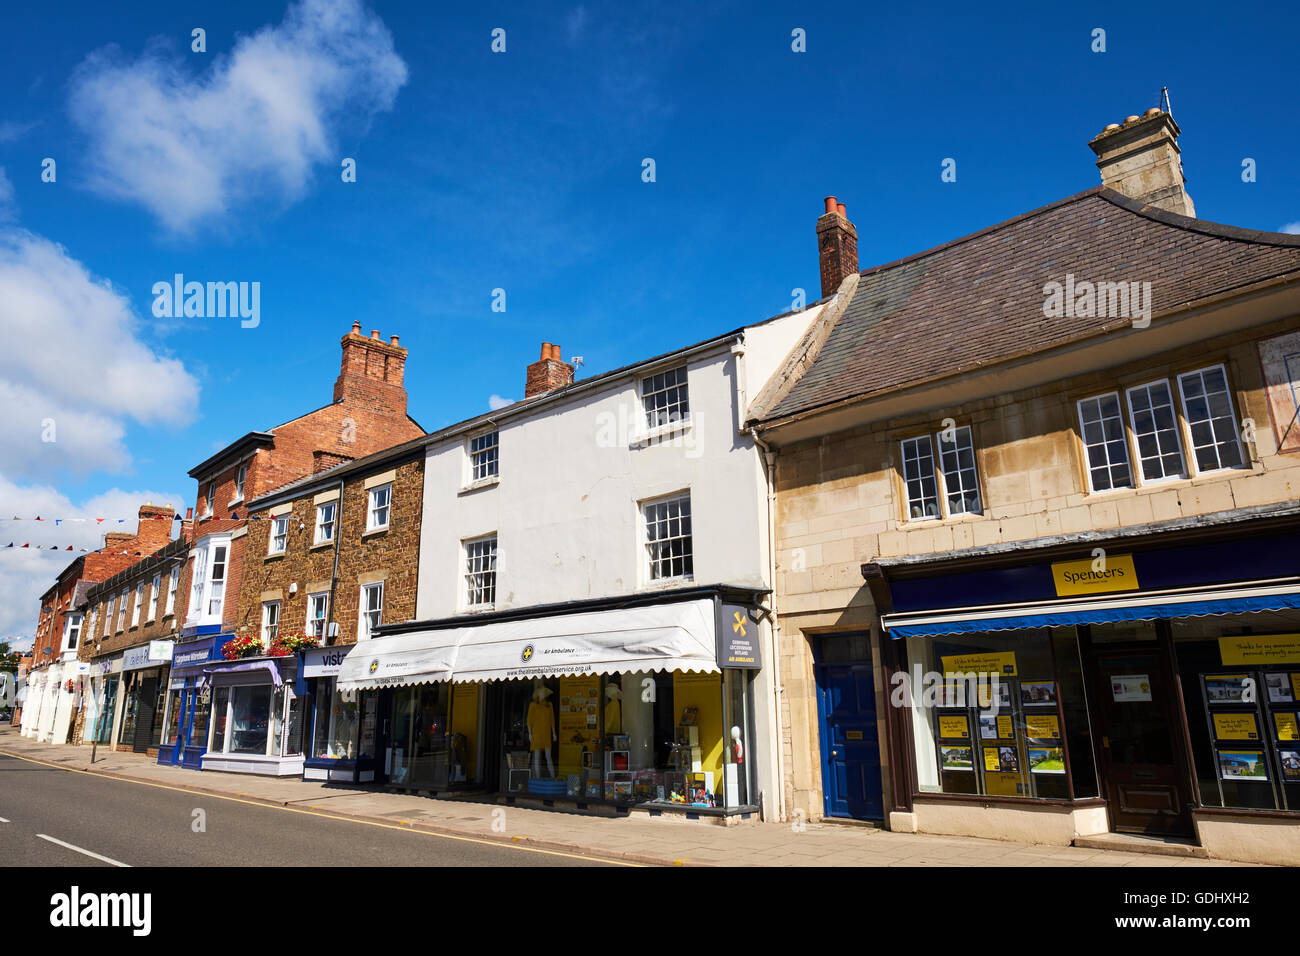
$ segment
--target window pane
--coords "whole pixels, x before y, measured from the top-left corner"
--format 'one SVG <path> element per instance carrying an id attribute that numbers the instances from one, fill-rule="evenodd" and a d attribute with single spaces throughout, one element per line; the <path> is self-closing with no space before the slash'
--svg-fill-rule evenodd
<path id="1" fill-rule="evenodd" d="M 940 452 L 941 469 L 944 482 L 949 515 L 982 513 L 976 471 L 974 463 L 973 440 L 970 426 L 964 426 L 951 433 L 952 441 L 946 441 L 943 431 L 937 436 Z"/>
<path id="2" fill-rule="evenodd" d="M 1198 471 L 1203 472 L 1239 466 L 1244 462 L 1238 438 L 1236 420 L 1224 373 L 1220 367 L 1195 371 L 1179 376 L 1179 385 L 1182 395 Z"/>
<path id="3" fill-rule="evenodd" d="M 939 516 L 934 464 L 929 435 L 901 441 L 905 487 L 908 495 L 908 518 L 917 519 Z"/>
<path id="4" fill-rule="evenodd" d="M 647 377 L 641 383 L 643 406 L 648 428 L 688 419 L 689 415 L 689 405 L 686 368 L 684 366 Z"/>
<path id="5" fill-rule="evenodd" d="M 650 581 L 681 577 L 693 574 L 691 517 L 689 494 L 680 497 L 644 504 L 644 510 Z"/>
<path id="6" fill-rule="evenodd" d="M 1182 455 L 1168 382 L 1160 381 L 1128 389 L 1132 425 L 1137 443 L 1143 480 L 1154 481 L 1183 475 Z"/>

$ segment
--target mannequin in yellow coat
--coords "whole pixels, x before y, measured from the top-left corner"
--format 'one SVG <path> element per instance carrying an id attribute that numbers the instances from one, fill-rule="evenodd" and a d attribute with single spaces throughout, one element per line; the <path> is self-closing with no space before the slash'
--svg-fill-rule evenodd
<path id="1" fill-rule="evenodd" d="M 546 701 L 552 692 L 544 686 L 537 686 L 533 693 L 533 700 L 529 703 L 526 719 L 530 748 L 532 755 L 532 776 L 541 777 L 541 760 L 544 753 L 549 776 L 554 779 L 555 771 L 551 753 L 552 744 L 556 739 L 555 718 L 553 705 Z"/>
<path id="2" fill-rule="evenodd" d="M 606 688 L 607 701 L 604 714 L 605 734 L 622 734 L 621 719 L 621 690 L 617 685 L 609 684 Z"/>

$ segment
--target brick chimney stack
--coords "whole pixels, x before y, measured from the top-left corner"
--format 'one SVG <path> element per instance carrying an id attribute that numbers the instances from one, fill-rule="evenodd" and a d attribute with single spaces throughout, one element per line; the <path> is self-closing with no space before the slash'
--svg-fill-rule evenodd
<path id="1" fill-rule="evenodd" d="M 342 357 L 340 374 L 334 386 L 334 401 L 353 400 L 370 403 L 390 409 L 397 415 L 406 416 L 407 398 L 403 383 L 405 362 L 408 350 L 398 345 L 398 338 L 395 334 L 388 343 L 383 341 L 378 330 L 372 330 L 369 337 L 362 335 L 360 321 L 353 323 L 351 331 L 341 339 Z"/>
<path id="2" fill-rule="evenodd" d="M 848 275 L 858 272 L 857 232 L 855 226 L 847 219 L 845 205 L 837 201 L 835 196 L 825 198 L 825 213 L 818 219 L 816 229 L 818 240 L 822 299 L 834 295 L 842 282 Z"/>
<path id="3" fill-rule="evenodd" d="M 154 506 L 150 502 L 140 507 L 138 514 L 138 528 L 136 536 L 139 540 L 139 550 L 144 554 L 150 554 L 169 543 L 171 539 L 171 530 L 176 511 L 170 505 Z"/>
<path id="4" fill-rule="evenodd" d="M 1150 206 L 1189 217 L 1195 217 L 1194 205 L 1186 191 L 1177 138 L 1181 131 L 1170 114 L 1158 108 L 1150 108 L 1141 116 L 1128 116 L 1122 124 L 1111 123 L 1088 144 L 1098 157 L 1097 162 L 1103 185 Z"/>
<path id="5" fill-rule="evenodd" d="M 542 343 L 540 360 L 531 364 L 527 368 L 525 394 L 526 398 L 553 390 L 573 383 L 575 370 L 573 365 L 566 363 L 562 360 L 561 350 L 558 344 Z"/>

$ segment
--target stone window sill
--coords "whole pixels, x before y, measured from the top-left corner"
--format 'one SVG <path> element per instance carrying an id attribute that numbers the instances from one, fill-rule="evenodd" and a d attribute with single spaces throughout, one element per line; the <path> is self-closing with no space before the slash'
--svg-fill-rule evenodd
<path id="1" fill-rule="evenodd" d="M 370 529 L 363 532 L 362 537 L 363 539 L 374 536 L 386 534 L 391 529 L 391 524 L 380 528 Z"/>
<path id="2" fill-rule="evenodd" d="M 463 495 L 498 485 L 500 480 L 499 475 L 495 475 L 479 479 L 470 483 L 459 489 L 458 494 Z"/>

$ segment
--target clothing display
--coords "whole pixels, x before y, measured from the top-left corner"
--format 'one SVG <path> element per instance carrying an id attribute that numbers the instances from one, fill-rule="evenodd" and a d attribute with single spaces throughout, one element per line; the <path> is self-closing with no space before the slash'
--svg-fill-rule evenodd
<path id="1" fill-rule="evenodd" d="M 549 703 L 535 700 L 529 704 L 526 720 L 530 737 L 530 747 L 534 750 L 545 750 L 549 751 L 555 735 L 555 719 L 553 707 Z"/>
<path id="2" fill-rule="evenodd" d="M 606 704 L 604 717 L 606 734 L 618 734 L 622 733 L 622 711 L 621 702 L 617 699 L 610 699 Z"/>

